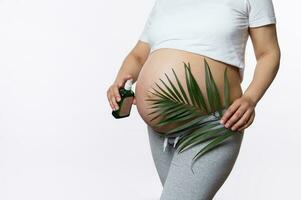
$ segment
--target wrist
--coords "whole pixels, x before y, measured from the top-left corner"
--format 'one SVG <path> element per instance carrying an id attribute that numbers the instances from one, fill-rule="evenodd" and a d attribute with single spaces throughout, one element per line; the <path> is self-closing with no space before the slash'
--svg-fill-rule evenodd
<path id="1" fill-rule="evenodd" d="M 250 103 L 255 107 L 257 104 L 259 100 L 255 97 L 254 96 L 247 93 L 245 93 L 242 95 L 250 101 L 248 102 L 252 102 Z"/>

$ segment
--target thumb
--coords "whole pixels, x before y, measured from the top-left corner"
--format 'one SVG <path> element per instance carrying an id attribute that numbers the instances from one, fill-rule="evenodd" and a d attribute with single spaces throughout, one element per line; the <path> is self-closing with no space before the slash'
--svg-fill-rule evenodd
<path id="1" fill-rule="evenodd" d="M 132 75 L 129 74 L 124 77 L 123 78 L 121 82 L 119 82 L 119 87 L 123 87 L 126 81 L 130 79 L 132 79 Z"/>

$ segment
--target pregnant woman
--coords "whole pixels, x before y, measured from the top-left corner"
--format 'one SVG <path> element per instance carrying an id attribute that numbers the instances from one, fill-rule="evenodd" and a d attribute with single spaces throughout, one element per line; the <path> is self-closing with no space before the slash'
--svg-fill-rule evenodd
<path id="1" fill-rule="evenodd" d="M 280 49 L 278 43 L 276 31 L 276 19 L 272 0 L 156 0 L 154 6 L 149 14 L 143 30 L 136 45 L 125 59 L 113 84 L 108 88 L 107 93 L 108 100 L 113 110 L 119 109 L 117 102 L 120 100 L 119 88 L 124 86 L 125 80 L 132 79 L 136 83 L 134 104 L 146 125 L 153 158 L 163 189 L 160 200 L 211 200 L 229 175 L 234 165 L 239 152 L 245 129 L 251 125 L 255 116 L 255 107 L 277 74 L 280 62 Z M 185 65 L 190 66 L 190 70 L 200 90 L 206 94 L 206 65 L 210 66 L 210 70 L 220 96 L 221 103 L 225 100 L 224 77 L 226 69 L 229 89 L 229 105 L 221 117 L 220 123 L 227 129 L 235 133 L 226 139 L 223 144 L 209 151 L 196 161 L 193 168 L 194 174 L 190 169 L 190 163 L 193 157 L 203 148 L 208 145 L 207 141 L 198 144 L 180 153 L 175 152 L 176 138 L 166 138 L 161 135 L 189 122 L 181 123 L 171 123 L 159 127 L 155 125 L 162 119 L 152 120 L 150 105 L 147 99 L 156 98 L 156 93 L 148 92 L 157 86 L 164 87 L 160 79 L 167 83 L 167 75 L 177 87 L 177 80 L 185 87 L 187 81 Z M 241 86 L 244 77 L 245 57 L 245 46 L 250 35 L 257 62 L 253 78 L 247 89 L 243 93 Z M 208 106 L 212 103 L 207 95 L 204 95 L 205 102 Z M 189 93 L 188 89 L 184 87 L 184 91 Z M 174 72 L 177 76 L 178 80 L 175 78 Z"/>

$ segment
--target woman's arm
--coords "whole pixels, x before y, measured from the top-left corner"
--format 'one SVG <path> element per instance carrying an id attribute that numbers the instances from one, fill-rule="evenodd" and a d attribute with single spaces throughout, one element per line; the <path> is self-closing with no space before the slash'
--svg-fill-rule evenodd
<path id="1" fill-rule="evenodd" d="M 272 25 L 260 28 L 250 28 L 250 37 L 251 37 L 257 62 L 255 70 L 252 81 L 244 93 L 244 95 L 249 97 L 255 104 L 261 99 L 265 92 L 271 84 L 275 77 L 278 71 L 280 64 L 280 58 L 281 54 L 278 42 L 275 23 Z"/>
<path id="2" fill-rule="evenodd" d="M 116 101 L 120 100 L 119 88 L 124 86 L 125 81 L 129 79 L 133 79 L 133 84 L 137 79 L 141 69 L 145 62 L 149 54 L 150 48 L 148 43 L 140 41 L 139 40 L 135 46 L 126 57 L 123 62 L 121 67 L 118 72 L 114 82 L 113 83 L 108 89 L 107 92 L 107 97 L 109 102 L 112 109 L 115 110 L 119 109 L 118 105 Z M 134 104 L 136 103 L 134 98 Z"/>
<path id="3" fill-rule="evenodd" d="M 121 67 L 115 79 L 114 83 L 118 83 L 123 82 L 125 77 L 129 74 L 133 79 L 133 84 L 137 79 L 141 69 L 147 58 L 150 50 L 149 44 L 141 41 L 139 40 L 135 46 L 126 57 L 123 62 Z"/>
<path id="4" fill-rule="evenodd" d="M 249 28 L 249 31 L 253 46 L 257 62 L 253 78 L 250 84 L 242 96 L 234 101 L 227 110 L 224 114 L 221 120 L 221 123 L 225 124 L 225 127 L 240 131 L 246 128 L 251 125 L 254 119 L 255 115 L 255 107 L 273 81 L 278 71 L 280 64 L 280 58 L 281 54 L 278 42 L 275 23 L 269 25 L 253 28 Z"/>

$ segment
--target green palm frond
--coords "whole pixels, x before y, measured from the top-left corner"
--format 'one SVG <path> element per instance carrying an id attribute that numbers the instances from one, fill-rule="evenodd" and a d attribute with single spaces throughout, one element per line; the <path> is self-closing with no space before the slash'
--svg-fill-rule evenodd
<path id="1" fill-rule="evenodd" d="M 178 153 L 180 153 L 194 146 L 206 141 L 210 142 L 196 154 L 193 159 L 191 165 L 191 171 L 195 161 L 207 152 L 216 147 L 236 132 L 226 128 L 221 124 L 219 122 L 224 112 L 229 106 L 230 100 L 229 81 L 227 75 L 227 68 L 225 68 L 224 75 L 224 100 L 222 104 L 219 92 L 213 77 L 208 63 L 204 57 L 205 77 L 206 90 L 209 106 L 206 103 L 204 95 L 191 71 L 190 63 L 184 63 L 186 81 L 186 85 L 188 93 L 185 92 L 184 87 L 179 80 L 173 68 L 172 70 L 176 80 L 177 88 L 165 72 L 169 85 L 161 79 L 160 80 L 166 89 L 164 89 L 156 83 L 155 83 L 158 89 L 152 88 L 155 91 L 148 91 L 157 98 L 149 98 L 145 101 L 150 101 L 152 106 L 148 108 L 155 110 L 147 114 L 150 115 L 154 115 L 151 120 L 152 121 L 160 117 L 161 118 L 155 126 L 158 127 L 180 122 L 185 122 L 185 123 L 165 133 L 157 133 L 162 136 L 167 137 L 171 137 L 180 136 L 180 137 L 175 146 Z"/>

